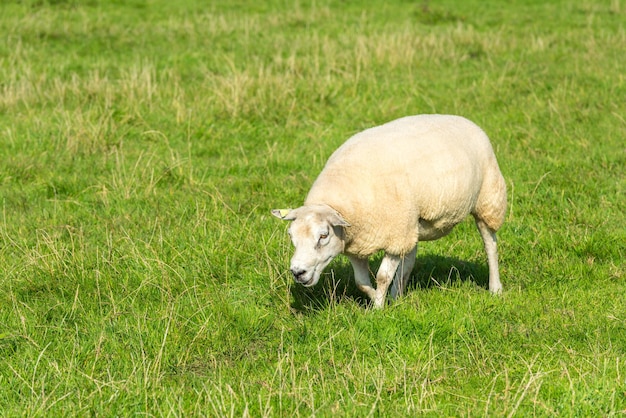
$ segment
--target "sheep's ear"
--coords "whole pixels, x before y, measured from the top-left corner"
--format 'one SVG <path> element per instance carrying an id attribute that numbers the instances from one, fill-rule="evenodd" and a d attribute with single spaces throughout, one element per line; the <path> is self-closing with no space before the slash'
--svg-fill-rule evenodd
<path id="1" fill-rule="evenodd" d="M 334 226 L 348 227 L 351 226 L 338 212 L 333 212 L 329 219 L 330 224 Z"/>
<path id="2" fill-rule="evenodd" d="M 282 220 L 293 221 L 295 218 L 295 210 L 289 209 L 273 209 L 271 212 L 274 216 Z"/>

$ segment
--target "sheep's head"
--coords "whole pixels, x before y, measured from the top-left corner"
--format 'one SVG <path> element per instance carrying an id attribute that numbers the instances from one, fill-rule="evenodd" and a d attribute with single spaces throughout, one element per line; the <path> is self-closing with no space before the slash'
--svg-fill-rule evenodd
<path id="1" fill-rule="evenodd" d="M 295 248 L 295 252 L 291 260 L 290 269 L 296 282 L 300 283 L 307 287 L 313 286 L 317 283 L 324 268 L 331 262 L 334 257 L 342 252 L 344 248 L 344 233 L 343 228 L 350 225 L 338 213 L 329 206 L 321 205 L 310 205 L 291 210 L 272 210 L 273 215 L 283 220 L 292 221 L 288 231 L 290 237 Z"/>

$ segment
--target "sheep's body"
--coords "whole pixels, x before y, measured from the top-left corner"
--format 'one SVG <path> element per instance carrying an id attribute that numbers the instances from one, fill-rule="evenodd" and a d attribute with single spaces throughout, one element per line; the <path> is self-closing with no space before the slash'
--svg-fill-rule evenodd
<path id="1" fill-rule="evenodd" d="M 478 126 L 463 117 L 444 115 L 420 115 L 406 117 L 364 131 L 353 136 L 334 152 L 313 185 L 302 207 L 282 219 L 301 220 L 306 212 L 322 213 L 329 207 L 340 215 L 345 225 L 331 225 L 331 236 L 340 242 L 340 251 L 346 254 L 353 264 L 357 285 L 374 300 L 376 306 L 381 306 L 389 284 L 396 275 L 392 296 L 402 293 L 414 261 L 418 241 L 437 239 L 449 233 L 453 227 L 470 214 L 474 216 L 487 250 L 490 272 L 490 290 L 500 293 L 501 287 L 498 272 L 495 233 L 503 223 L 506 209 L 506 186 L 488 138 Z M 367 257 L 380 250 L 386 253 L 377 276 L 378 290 L 372 288 L 367 271 Z M 292 262 L 292 270 L 310 270 L 310 251 L 300 251 L 296 244 L 296 253 Z M 295 221 L 290 229 L 293 236 L 310 234 L 311 225 L 322 221 L 307 221 L 308 228 L 298 228 Z M 325 252 L 321 245 L 316 252 Z"/>
<path id="2" fill-rule="evenodd" d="M 379 250 L 398 255 L 409 253 L 419 240 L 430 240 L 442 237 L 469 214 L 477 210 L 490 228 L 497 231 L 503 222 L 506 205 L 506 187 L 487 136 L 479 127 L 466 119 L 456 116 L 434 115 L 421 115 L 402 118 L 356 134 L 335 151 L 314 183 L 305 201 L 305 205 L 325 204 L 336 210 L 352 226 L 346 229 L 346 253 L 358 256 L 368 256 Z"/>

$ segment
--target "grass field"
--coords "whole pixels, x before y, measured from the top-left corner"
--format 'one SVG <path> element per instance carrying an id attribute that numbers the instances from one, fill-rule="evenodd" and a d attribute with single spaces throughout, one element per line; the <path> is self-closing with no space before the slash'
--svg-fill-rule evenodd
<path id="1" fill-rule="evenodd" d="M 216 2 L 148 0 L 4 0 L 0 6 L 0 415 L 6 416 L 621 416 L 626 414 L 626 62 L 626 4 L 622 1 L 373 1 L 289 0 Z M 350 264 L 341 256 L 331 264 L 320 284 L 309 290 L 295 285 L 287 271 L 292 250 L 284 225 L 268 213 L 273 207 L 298 207 L 329 154 L 353 133 L 407 114 L 448 113 L 464 115 L 482 126 L 491 138 L 509 189 L 509 211 L 499 237 L 503 297 L 493 297 L 486 291 L 487 269 L 480 238 L 469 218 L 445 239 L 421 245 L 407 296 L 382 311 L 373 311 L 354 286 Z"/>

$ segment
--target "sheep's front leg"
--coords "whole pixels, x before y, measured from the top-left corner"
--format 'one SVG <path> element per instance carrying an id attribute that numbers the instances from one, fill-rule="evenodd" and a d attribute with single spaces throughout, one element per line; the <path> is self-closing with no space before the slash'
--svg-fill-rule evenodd
<path id="1" fill-rule="evenodd" d="M 484 247 L 487 254 L 487 258 L 489 270 L 489 289 L 492 293 L 499 294 L 502 292 L 502 286 L 499 275 L 498 257 L 497 246 L 496 233 L 481 220 L 476 217 L 476 224 L 484 243 Z"/>
<path id="2" fill-rule="evenodd" d="M 394 255 L 386 254 L 383 259 L 376 276 L 377 289 L 376 290 L 374 300 L 373 298 L 375 308 L 382 308 L 385 303 L 387 291 L 389 286 L 392 282 L 401 262 L 402 258 Z"/>
<path id="3" fill-rule="evenodd" d="M 367 258 L 360 258 L 353 256 L 347 256 L 353 267 L 355 277 L 355 281 L 358 289 L 364 293 L 372 300 L 374 300 L 376 295 L 376 290 L 372 286 L 370 279 L 369 267 Z"/>
<path id="4" fill-rule="evenodd" d="M 416 259 L 417 245 L 412 251 L 405 255 L 400 264 L 400 268 L 398 268 L 390 291 L 390 295 L 392 299 L 396 299 L 404 294 L 409 277 L 415 263 Z"/>

